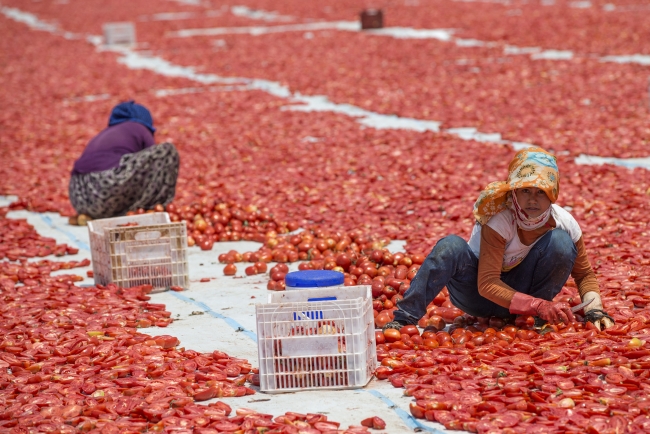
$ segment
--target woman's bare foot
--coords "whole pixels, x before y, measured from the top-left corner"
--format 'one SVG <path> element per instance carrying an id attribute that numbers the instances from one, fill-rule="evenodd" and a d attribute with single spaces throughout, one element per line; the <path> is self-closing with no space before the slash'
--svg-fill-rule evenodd
<path id="1" fill-rule="evenodd" d="M 69 221 L 68 221 L 70 225 L 82 226 L 86 226 L 88 221 L 92 221 L 92 218 L 84 214 L 80 214 L 76 216 L 69 217 Z"/>

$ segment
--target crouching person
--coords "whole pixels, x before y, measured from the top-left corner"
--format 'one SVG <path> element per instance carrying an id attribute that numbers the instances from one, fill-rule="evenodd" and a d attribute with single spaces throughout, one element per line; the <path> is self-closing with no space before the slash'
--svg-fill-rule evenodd
<path id="1" fill-rule="evenodd" d="M 416 324 L 425 313 L 427 306 L 446 285 L 451 303 L 472 316 L 510 319 L 516 315 L 533 315 L 552 324 L 561 322 L 567 324 L 575 319 L 568 303 L 552 302 L 570 276 L 575 279 L 581 299 L 590 303 L 584 308 L 585 319 L 594 323 L 599 330 L 614 325 L 612 318 L 604 311 L 596 278 L 589 262 L 579 224 L 569 212 L 555 204 L 559 191 L 559 173 L 555 157 L 540 148 L 528 148 L 518 152 L 510 163 L 508 181 L 491 183 L 481 193 L 474 206 L 475 225 L 469 243 L 454 234 L 439 240 L 422 265 L 394 314 L 394 321 L 387 324 L 385 328 L 400 328 L 407 324 Z"/>
<path id="2" fill-rule="evenodd" d="M 152 117 L 148 109 L 132 101 L 119 104 L 113 108 L 107 128 L 102 131 L 89 142 L 79 159 L 75 162 L 69 185 L 69 198 L 78 215 L 70 220 L 74 224 L 82 224 L 89 219 L 106 218 L 125 215 L 129 211 L 134 211 L 140 208 L 150 209 L 157 204 L 165 205 L 173 201 L 179 169 L 180 157 L 174 145 L 170 143 L 155 144 L 154 139 L 155 130 Z"/>

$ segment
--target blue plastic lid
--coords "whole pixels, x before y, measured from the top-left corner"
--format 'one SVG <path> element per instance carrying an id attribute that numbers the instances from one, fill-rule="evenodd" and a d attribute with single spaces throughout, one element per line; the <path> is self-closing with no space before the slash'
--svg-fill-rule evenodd
<path id="1" fill-rule="evenodd" d="M 286 286 L 297 288 L 319 287 L 323 287 L 340 285 L 344 283 L 344 274 L 338 271 L 326 270 L 305 270 L 288 273 L 285 278 L 285 282 Z"/>

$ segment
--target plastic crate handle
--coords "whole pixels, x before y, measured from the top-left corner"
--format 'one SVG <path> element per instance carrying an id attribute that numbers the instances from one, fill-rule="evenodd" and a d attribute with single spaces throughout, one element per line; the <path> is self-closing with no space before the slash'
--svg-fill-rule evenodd
<path id="1" fill-rule="evenodd" d="M 337 299 L 337 297 L 335 296 L 332 296 L 328 297 L 312 298 L 308 298 L 307 301 L 310 302 L 329 301 L 336 301 Z"/>
<path id="2" fill-rule="evenodd" d="M 293 321 L 323 319 L 323 311 L 310 311 L 306 312 L 305 311 L 301 312 L 293 312 Z M 307 302 L 333 301 L 337 300 L 336 296 L 327 297 L 311 298 L 307 299 Z"/>
<path id="3" fill-rule="evenodd" d="M 300 312 L 293 312 L 293 321 L 310 320 L 316 320 L 323 319 L 323 312 L 321 311 L 304 311 Z"/>
<path id="4" fill-rule="evenodd" d="M 143 231 L 141 232 L 137 232 L 134 237 L 136 241 L 153 240 L 160 239 L 162 235 L 160 231 Z"/>

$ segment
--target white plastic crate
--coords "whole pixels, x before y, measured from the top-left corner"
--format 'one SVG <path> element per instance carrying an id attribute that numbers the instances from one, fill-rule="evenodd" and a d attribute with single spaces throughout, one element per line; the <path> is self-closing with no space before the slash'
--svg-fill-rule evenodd
<path id="1" fill-rule="evenodd" d="M 292 392 L 303 390 L 338 389 L 351 389 L 365 386 L 370 380 L 376 367 L 376 355 L 374 321 L 370 286 L 359 286 L 351 287 L 340 286 L 316 289 L 276 292 L 269 294 L 269 304 L 256 304 L 260 385 L 261 392 L 271 393 Z"/>
<path id="2" fill-rule="evenodd" d="M 131 22 L 115 22 L 113 23 L 107 23 L 103 24 L 104 41 L 106 45 L 132 45 L 136 43 L 135 25 Z"/>
<path id="3" fill-rule="evenodd" d="M 186 226 L 183 222 L 171 223 L 168 213 L 152 213 L 88 221 L 88 226 L 95 283 L 105 285 L 111 282 L 123 287 L 130 287 L 149 283 L 158 290 L 172 286 L 189 287 Z M 136 222 L 138 226 L 123 226 Z"/>

